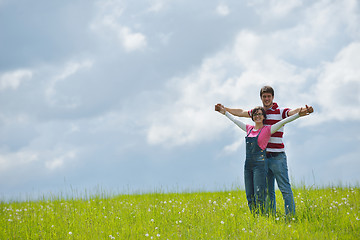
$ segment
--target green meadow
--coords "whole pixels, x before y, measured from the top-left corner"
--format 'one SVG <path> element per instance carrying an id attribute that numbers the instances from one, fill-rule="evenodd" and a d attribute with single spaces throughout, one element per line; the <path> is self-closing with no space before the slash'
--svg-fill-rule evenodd
<path id="1" fill-rule="evenodd" d="M 360 187 L 341 187 L 309 188 L 302 187 L 293 189 L 296 205 L 297 215 L 285 218 L 281 193 L 277 190 L 277 215 L 251 215 L 247 206 L 244 190 L 232 190 L 220 192 L 147 193 L 141 194 L 122 194 L 109 196 L 105 193 L 87 197 L 77 197 L 71 198 L 55 197 L 39 200 L 17 201 L 1 201 L 0 208 L 0 239 L 148 239 L 316 239 L 360 239 Z"/>

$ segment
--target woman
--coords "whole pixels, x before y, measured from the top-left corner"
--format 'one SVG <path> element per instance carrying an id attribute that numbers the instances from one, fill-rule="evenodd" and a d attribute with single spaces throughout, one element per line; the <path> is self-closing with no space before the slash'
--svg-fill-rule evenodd
<path id="1" fill-rule="evenodd" d="M 273 125 L 264 126 L 264 121 L 266 118 L 266 110 L 262 107 L 253 108 L 251 117 L 256 126 L 248 125 L 234 118 L 235 117 L 225 110 L 224 106 L 219 104 L 215 106 L 215 110 L 225 115 L 243 130 L 247 133 L 246 140 L 246 158 L 244 170 L 245 188 L 248 205 L 252 213 L 264 212 L 265 208 L 266 175 L 267 173 L 266 147 L 271 136 L 274 133 L 287 123 L 293 121 L 301 116 L 305 116 L 309 114 L 306 109 L 300 109 L 299 113 L 293 115 L 280 121 Z"/>

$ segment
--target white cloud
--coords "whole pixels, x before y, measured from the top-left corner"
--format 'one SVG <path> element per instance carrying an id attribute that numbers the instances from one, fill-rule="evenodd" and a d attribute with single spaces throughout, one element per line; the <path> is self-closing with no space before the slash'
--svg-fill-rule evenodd
<path id="1" fill-rule="evenodd" d="M 160 33 L 159 35 L 158 33 L 158 38 L 159 38 L 161 43 L 166 46 L 167 45 L 169 44 L 171 39 L 173 35 L 173 33 Z"/>
<path id="2" fill-rule="evenodd" d="M 29 70 L 21 69 L 13 71 L 4 73 L 5 74 L 0 75 L 0 90 L 4 90 L 9 88 L 15 90 L 20 86 L 23 81 L 27 80 L 32 78 L 33 74 L 33 72 Z"/>
<path id="3" fill-rule="evenodd" d="M 164 9 L 165 3 L 165 1 L 163 0 L 156 0 L 152 2 L 151 5 L 148 10 L 150 12 L 159 12 Z"/>
<path id="4" fill-rule="evenodd" d="M 5 173 L 11 171 L 17 170 L 21 172 L 25 169 L 31 169 L 35 164 L 44 170 L 50 170 L 52 171 L 57 169 L 62 168 L 68 167 L 69 162 L 73 163 L 77 156 L 77 151 L 73 149 L 72 150 L 68 150 L 57 147 L 50 150 L 27 150 L 25 149 L 20 151 L 7 153 L 0 153 L 0 172 Z"/>
<path id="5" fill-rule="evenodd" d="M 229 15 L 230 11 L 229 7 L 226 5 L 222 3 L 220 4 L 216 7 L 216 11 L 218 15 L 222 16 L 226 16 Z"/>
<path id="6" fill-rule="evenodd" d="M 208 140 L 219 135 L 226 127 L 214 114 L 213 105 L 220 102 L 228 106 L 239 107 L 248 109 L 261 104 L 258 93 L 261 86 L 265 85 L 272 85 L 276 91 L 282 93 L 281 97 L 276 96 L 276 101 L 281 99 L 281 103 L 290 107 L 298 107 L 307 104 L 319 104 L 326 112 L 323 116 L 332 116 L 339 120 L 344 117 L 334 117 L 338 112 L 333 109 L 342 108 L 344 113 L 355 108 L 353 119 L 359 119 L 359 80 L 355 77 L 360 75 L 356 63 L 360 62 L 359 48 L 357 43 L 352 44 L 340 52 L 333 63 L 322 64 L 313 64 L 306 67 L 301 67 L 291 63 L 290 59 L 295 56 L 300 59 L 310 59 L 322 54 L 323 44 L 336 38 L 341 34 L 344 34 L 342 26 L 355 18 L 342 15 L 334 18 L 331 14 L 338 4 L 322 1 L 329 9 L 321 10 L 317 5 L 304 10 L 307 17 L 292 28 L 280 30 L 266 34 L 260 34 L 247 30 L 241 31 L 236 37 L 232 45 L 205 60 L 197 69 L 183 77 L 173 78 L 168 85 L 165 91 L 169 93 L 171 100 L 160 109 L 157 115 L 151 116 L 147 133 L 148 141 L 153 144 L 178 145 Z M 288 12 L 300 5 L 299 1 L 292 1 L 283 12 Z M 343 7 L 348 10 L 349 15 L 354 16 L 354 12 L 348 7 L 353 1 L 347 1 Z M 316 125 L 318 115 L 314 114 L 311 121 L 305 121 Z M 235 144 L 228 146 L 227 151 L 234 149 L 240 144 Z M 317 14 L 321 15 L 315 17 L 316 21 L 314 28 L 312 17 Z M 327 19 L 333 23 L 328 28 Z M 356 35 L 349 32 L 344 32 L 350 36 Z M 333 118 L 322 118 L 327 121 Z M 343 108 L 344 102 L 348 106 Z M 325 33 L 327 28 L 329 33 Z"/>
<path id="7" fill-rule="evenodd" d="M 126 51 L 130 52 L 142 49 L 147 46 L 147 37 L 143 33 L 134 31 L 130 26 L 127 26 L 121 23 L 121 17 L 125 9 L 124 4 L 120 1 L 112 1 L 100 1 L 96 4 L 99 6 L 99 10 L 98 15 L 90 26 L 93 31 L 102 36 L 107 34 L 111 38 L 115 38 L 121 45 Z"/>
<path id="8" fill-rule="evenodd" d="M 314 58 L 315 60 L 327 52 L 334 51 L 338 46 L 340 39 L 351 37 L 355 39 L 360 37 L 360 26 L 356 23 L 360 21 L 359 8 L 359 3 L 353 0 L 335 1 L 322 0 L 324 1 L 317 1 L 308 6 L 299 9 L 299 12 L 293 15 L 302 20 L 297 22 L 289 27 L 275 30 L 266 35 L 267 41 L 261 42 L 266 49 L 272 48 L 272 52 L 282 57 L 295 57 L 307 62 L 309 58 Z M 265 18 L 264 22 L 269 23 L 277 21 L 276 14 L 272 6 L 276 6 L 273 1 L 270 1 L 268 6 L 262 0 L 254 2 L 254 8 L 268 13 L 259 15 Z M 297 6 L 296 1 L 289 1 L 289 5 Z M 270 18 L 267 14 L 271 14 Z"/>
<path id="9" fill-rule="evenodd" d="M 66 152 L 50 161 L 46 161 L 45 164 L 46 168 L 50 170 L 54 170 L 63 167 L 66 162 L 74 159 L 75 157 L 76 159 L 76 151 L 72 150 L 73 151 Z"/>
<path id="10" fill-rule="evenodd" d="M 78 106 L 80 104 L 78 99 L 71 97 L 67 97 L 58 93 L 57 89 L 56 88 L 58 83 L 62 81 L 64 81 L 68 78 L 74 75 L 83 69 L 91 68 L 93 65 L 93 61 L 88 59 L 79 62 L 75 61 L 69 61 L 61 72 L 53 77 L 49 82 L 45 90 L 45 94 L 47 101 L 48 104 L 53 105 L 61 105 L 64 107 L 70 108 L 74 108 Z"/>
<path id="11" fill-rule="evenodd" d="M 359 66 L 360 58 L 360 41 L 347 46 L 340 52 L 332 62 L 325 63 L 316 85 L 312 94 L 316 99 L 316 102 L 321 106 L 322 110 L 319 116 L 319 120 L 325 121 L 329 119 L 346 120 L 360 120 L 360 107 L 359 109 L 360 101 L 360 70 Z"/>
<path id="12" fill-rule="evenodd" d="M 118 36 L 120 40 L 121 38 L 124 47 L 126 51 L 130 51 L 129 52 L 144 48 L 145 47 L 147 46 L 146 36 L 140 33 L 133 33 L 131 29 L 127 27 L 120 27 L 119 29 Z"/>
<path id="13" fill-rule="evenodd" d="M 225 146 L 223 150 L 226 154 L 230 154 L 235 152 L 239 150 L 242 146 L 244 142 L 244 136 L 240 136 L 240 133 L 239 135 L 239 140 L 237 140 L 234 142 L 230 144 Z M 236 129 L 236 131 L 240 131 L 242 130 Z"/>
<path id="14" fill-rule="evenodd" d="M 254 7 L 255 11 L 257 12 L 259 16 L 263 17 L 265 19 L 277 19 L 285 17 L 293 10 L 298 7 L 302 5 L 302 1 L 300 0 L 249 0 L 247 5 Z"/>
<path id="15" fill-rule="evenodd" d="M 39 160 L 39 158 L 38 153 L 37 153 L 33 151 L 29 151 L 23 150 L 25 151 L 21 151 L 14 153 L 6 153 L 0 154 L 0 172 L 5 172 L 18 168 L 25 167 L 30 164 Z"/>

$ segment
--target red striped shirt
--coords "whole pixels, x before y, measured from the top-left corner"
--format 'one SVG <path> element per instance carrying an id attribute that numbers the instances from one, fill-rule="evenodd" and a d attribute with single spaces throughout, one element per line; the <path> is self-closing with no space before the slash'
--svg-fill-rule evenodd
<path id="1" fill-rule="evenodd" d="M 272 125 L 278 122 L 287 117 L 288 117 L 288 112 L 291 110 L 288 108 L 279 108 L 277 103 L 274 102 L 272 108 L 268 109 L 266 112 L 267 117 L 265 121 L 264 120 L 264 125 Z M 269 152 L 283 152 L 284 150 L 283 137 L 284 131 L 284 127 L 281 127 L 278 131 L 271 135 L 271 137 L 269 140 L 266 151 Z M 252 112 L 253 111 L 248 111 L 250 117 Z"/>

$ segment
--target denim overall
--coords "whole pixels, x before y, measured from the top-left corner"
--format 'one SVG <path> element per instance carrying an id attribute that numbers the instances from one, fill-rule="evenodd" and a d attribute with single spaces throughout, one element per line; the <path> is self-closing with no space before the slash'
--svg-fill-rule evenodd
<path id="1" fill-rule="evenodd" d="M 251 212 L 259 213 L 259 212 L 263 213 L 265 209 L 265 199 L 266 183 L 267 167 L 266 154 L 266 150 L 261 149 L 258 144 L 258 138 L 263 128 L 260 130 L 259 134 L 255 137 L 249 137 L 249 135 L 253 129 L 253 127 L 249 132 L 245 138 L 246 140 L 246 158 L 244 172 L 245 188 L 247 201 Z"/>

